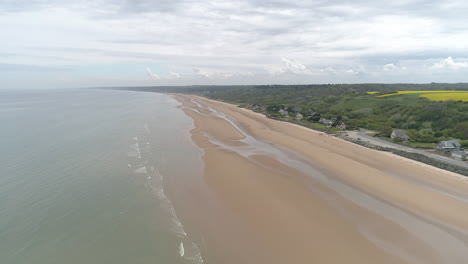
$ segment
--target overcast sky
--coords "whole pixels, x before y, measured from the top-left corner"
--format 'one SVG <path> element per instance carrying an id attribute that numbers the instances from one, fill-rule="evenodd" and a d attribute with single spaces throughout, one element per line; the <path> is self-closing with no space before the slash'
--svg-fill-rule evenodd
<path id="1" fill-rule="evenodd" d="M 273 0 L 204 1 L 182 0 L 96 0 L 92 1 L 70 0 L 0 0 L 0 88 L 45 88 L 140 85 L 235 84 L 255 84 L 397 82 L 468 82 L 468 0 L 437 1 L 405 0 L 377 1 Z"/>

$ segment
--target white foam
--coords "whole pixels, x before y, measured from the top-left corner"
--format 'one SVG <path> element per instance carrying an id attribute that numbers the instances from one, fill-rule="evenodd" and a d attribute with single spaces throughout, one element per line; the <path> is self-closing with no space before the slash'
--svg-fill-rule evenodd
<path id="1" fill-rule="evenodd" d="M 163 176 L 155 166 L 151 165 L 149 160 L 146 160 L 146 156 L 151 155 L 151 146 L 149 142 L 140 142 L 139 138 L 136 136 L 132 139 L 136 142 L 130 145 L 131 150 L 128 154 L 132 157 L 142 160 L 142 153 L 145 158 L 145 161 L 136 162 L 140 165 L 128 164 L 129 167 L 138 167 L 133 172 L 137 174 L 145 174 L 148 181 L 146 182 L 158 199 L 161 208 L 166 211 L 170 218 L 172 226 L 170 227 L 172 231 L 180 240 L 179 249 L 178 249 L 180 257 L 184 259 L 183 263 L 194 263 L 199 264 L 203 263 L 203 259 L 201 255 L 201 252 L 197 244 L 190 240 L 186 233 L 182 224 L 176 213 L 175 209 L 172 203 L 165 193 L 163 183 Z M 148 135 L 150 132 L 148 124 L 145 124 L 145 131 Z M 160 159 L 160 163 L 164 163 L 165 156 Z M 143 146 L 142 150 L 139 146 Z"/>
<path id="2" fill-rule="evenodd" d="M 172 203 L 165 193 L 163 185 L 163 176 L 154 166 L 150 167 L 151 173 L 154 177 L 151 185 L 150 185 L 154 192 L 161 202 L 161 207 L 168 211 L 173 225 L 171 228 L 175 234 L 179 236 L 181 240 L 179 247 L 179 255 L 187 261 L 191 263 L 195 263 L 199 264 L 203 263 L 203 259 L 198 245 L 189 239 L 180 220 L 177 215 L 174 207 Z M 186 241 L 185 245 L 183 241 Z"/>
<path id="3" fill-rule="evenodd" d="M 179 247 L 179 254 L 182 258 L 185 254 L 185 251 L 183 242 L 181 240 Z"/>

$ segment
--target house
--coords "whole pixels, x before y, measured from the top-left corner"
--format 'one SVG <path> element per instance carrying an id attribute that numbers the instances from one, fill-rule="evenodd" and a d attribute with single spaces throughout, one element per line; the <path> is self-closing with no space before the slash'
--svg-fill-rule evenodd
<path id="1" fill-rule="evenodd" d="M 461 146 L 460 142 L 457 140 L 450 140 L 446 141 L 440 141 L 437 147 L 435 147 L 439 150 L 444 151 L 459 150 Z"/>
<path id="2" fill-rule="evenodd" d="M 296 116 L 296 120 L 302 120 L 303 119 L 303 115 L 299 113 L 297 113 Z"/>
<path id="3" fill-rule="evenodd" d="M 286 116 L 288 116 L 289 112 L 286 110 L 282 109 L 281 108 L 278 112 L 283 115 Z"/>
<path id="4" fill-rule="evenodd" d="M 324 117 L 320 118 L 319 123 L 326 124 L 324 125 L 329 125 L 333 124 L 333 121 L 329 119 L 323 118 Z"/>
<path id="5" fill-rule="evenodd" d="M 404 141 L 404 142 L 409 140 L 410 138 L 406 133 L 406 131 L 402 129 L 394 129 L 391 134 L 391 139 L 399 140 Z"/>
<path id="6" fill-rule="evenodd" d="M 340 121 L 336 123 L 336 128 L 337 128 L 341 130 L 346 130 L 346 126 L 344 122 Z"/>
<path id="7" fill-rule="evenodd" d="M 466 160 L 467 156 L 467 155 L 464 151 L 458 150 L 454 150 L 451 152 L 451 156 L 454 158 L 461 160 Z"/>
<path id="8" fill-rule="evenodd" d="M 335 122 L 329 119 L 324 118 L 320 118 L 319 123 L 321 123 L 326 125 L 330 128 L 333 124 Z"/>

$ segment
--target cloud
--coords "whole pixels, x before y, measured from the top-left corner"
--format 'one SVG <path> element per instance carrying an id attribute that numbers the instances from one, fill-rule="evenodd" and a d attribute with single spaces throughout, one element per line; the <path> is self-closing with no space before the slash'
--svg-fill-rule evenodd
<path id="1" fill-rule="evenodd" d="M 167 75 L 157 75 L 159 74 L 153 73 L 147 66 L 146 71 L 147 75 L 153 80 L 172 80 L 181 78 L 181 76 L 179 73 L 170 71 Z"/>
<path id="2" fill-rule="evenodd" d="M 355 75 L 359 74 L 359 72 L 353 69 L 350 69 L 343 71 L 348 74 Z"/>
<path id="3" fill-rule="evenodd" d="M 281 69 L 281 72 L 285 73 L 286 72 L 297 74 L 310 74 L 311 72 L 312 71 L 308 70 L 306 66 L 300 62 L 286 58 L 282 57 L 281 60 L 283 63 L 285 67 Z"/>
<path id="4" fill-rule="evenodd" d="M 398 68 L 395 64 L 389 63 L 391 64 L 386 64 L 383 66 L 383 70 L 385 71 L 389 71 L 396 70 Z"/>
<path id="5" fill-rule="evenodd" d="M 181 75 L 178 73 L 174 72 L 170 72 L 169 75 L 170 78 L 172 79 L 176 79 L 181 78 Z"/>
<path id="6" fill-rule="evenodd" d="M 332 67 L 326 67 L 326 68 L 320 70 L 321 72 L 335 74 L 339 73 L 336 71 L 338 70 L 336 70 Z"/>
<path id="7" fill-rule="evenodd" d="M 192 68 L 193 73 L 196 75 L 201 76 L 205 78 L 210 78 L 210 74 L 206 72 L 201 70 L 202 69 L 196 68 Z"/>
<path id="8" fill-rule="evenodd" d="M 464 69 L 468 68 L 468 62 L 455 62 L 453 58 L 451 57 L 447 57 L 447 58 L 433 64 L 432 67 L 434 69 L 446 69 L 455 70 Z"/>
<path id="9" fill-rule="evenodd" d="M 0 24 L 9 26 L 2 29 L 0 52 L 0 62 L 7 64 L 34 65 L 39 67 L 60 68 L 89 67 L 97 70 L 92 74 L 107 77 L 109 65 L 133 65 L 131 78 L 143 78 L 140 70 L 148 65 L 158 65 L 158 73 L 147 72 L 149 79 L 170 84 L 187 84 L 218 81 L 228 84 L 242 83 L 248 80 L 253 83 L 279 83 L 350 82 L 356 80 L 355 75 L 361 74 L 360 64 L 368 70 L 361 76 L 360 82 L 379 81 L 379 76 L 390 76 L 392 80 L 402 82 L 418 80 L 439 81 L 468 81 L 468 75 L 454 69 L 465 69 L 468 61 L 460 60 L 468 51 L 468 34 L 464 25 L 468 24 L 466 13 L 468 2 L 460 0 L 442 0 L 438 1 L 418 0 L 377 1 L 365 0 L 354 1 L 334 0 L 329 1 L 251 0 L 208 0 L 204 1 L 184 0 L 77 0 L 26 0 L 0 1 Z M 430 75 L 434 69 L 452 70 L 453 75 Z M 182 73 L 171 74 L 172 68 Z M 447 51 L 458 60 L 448 57 Z"/>
<path id="10" fill-rule="evenodd" d="M 147 67 L 146 70 L 148 76 L 153 80 L 159 80 L 162 78 L 159 75 L 154 73 Z"/>

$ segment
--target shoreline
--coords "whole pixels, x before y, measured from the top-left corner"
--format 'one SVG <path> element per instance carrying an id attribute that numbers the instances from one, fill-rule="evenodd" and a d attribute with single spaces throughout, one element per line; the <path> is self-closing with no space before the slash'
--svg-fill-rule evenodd
<path id="1" fill-rule="evenodd" d="M 220 263 L 305 263 L 314 260 L 320 263 L 454 263 L 467 258 L 466 247 L 468 239 L 468 224 L 463 221 L 468 215 L 467 197 L 468 185 L 466 181 L 456 181 L 453 174 L 406 159 L 360 146 L 301 126 L 270 119 L 261 114 L 225 103 L 200 97 L 178 94 L 173 96 L 182 104 L 181 109 L 194 120 L 195 128 L 191 131 L 192 139 L 204 152 L 203 160 L 205 165 L 204 180 L 223 211 L 207 206 L 202 210 L 205 214 L 215 216 L 219 226 L 215 228 L 200 220 L 199 224 L 204 231 L 210 259 Z M 229 245 L 220 244 L 226 235 L 231 236 Z"/>
<path id="2" fill-rule="evenodd" d="M 449 164 L 439 161 L 433 159 L 427 156 L 424 156 L 431 162 L 426 162 L 407 156 L 416 153 L 412 153 L 405 151 L 398 151 L 397 149 L 380 147 L 370 144 L 366 144 L 366 142 L 361 142 L 357 141 L 337 135 L 336 133 L 332 133 L 328 131 L 323 131 L 294 122 L 270 117 L 262 113 L 254 111 L 248 108 L 239 107 L 234 104 L 222 101 L 219 101 L 196 95 L 188 95 L 190 96 L 204 100 L 207 100 L 234 107 L 241 109 L 254 115 L 258 115 L 258 116 L 276 121 L 283 122 L 287 123 L 300 129 L 304 129 L 308 131 L 335 137 L 336 138 L 345 142 L 349 143 L 368 149 L 386 153 L 391 156 L 395 156 L 415 163 L 422 166 L 427 166 L 431 168 L 436 170 L 440 170 L 440 172 L 449 174 L 454 177 L 456 177 L 463 181 L 468 181 L 468 175 L 461 174 L 456 171 L 447 169 L 442 167 L 452 167 L 456 170 L 457 169 L 463 170 L 463 168 L 457 166 L 453 166 Z M 174 94 L 168 93 L 168 95 L 175 96 L 182 94 Z M 403 152 L 409 155 L 402 155 L 397 152 Z M 442 164 L 445 166 L 437 166 L 434 164 Z"/>
<path id="3" fill-rule="evenodd" d="M 458 162 L 458 160 L 453 160 L 453 162 L 441 161 L 443 160 L 437 160 L 432 157 L 427 153 L 421 154 L 414 152 L 404 150 L 400 150 L 395 148 L 389 147 L 384 147 L 377 145 L 364 141 L 359 141 L 348 137 L 344 137 L 339 134 L 347 131 L 334 132 L 326 130 L 322 130 L 303 124 L 296 122 L 292 120 L 286 120 L 266 115 L 264 113 L 256 112 L 251 109 L 247 108 L 239 107 L 248 111 L 252 113 L 258 114 L 264 117 L 274 120 L 288 123 L 295 126 L 306 129 L 333 136 L 342 140 L 371 149 L 386 152 L 408 159 L 434 167 L 445 171 L 454 173 L 458 175 L 463 175 L 466 179 L 468 176 L 468 171 L 466 168 L 452 163 L 454 162 Z M 238 107 L 237 105 L 226 102 L 220 101 L 216 101 L 219 102 Z M 202 96 L 194 95 L 192 96 L 203 98 Z M 418 149 L 413 149 L 416 151 L 421 151 Z M 206 99 L 210 100 L 214 100 L 212 99 L 206 98 Z M 448 156 L 447 159 L 451 159 Z"/>

